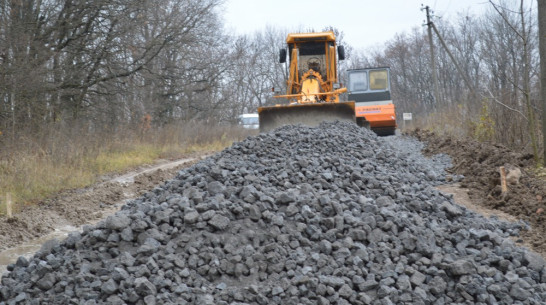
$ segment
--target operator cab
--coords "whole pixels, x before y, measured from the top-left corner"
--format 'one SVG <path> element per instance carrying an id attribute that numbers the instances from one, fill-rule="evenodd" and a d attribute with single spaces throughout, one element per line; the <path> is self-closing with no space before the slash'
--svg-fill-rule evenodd
<path id="1" fill-rule="evenodd" d="M 397 127 L 395 117 L 395 107 L 391 98 L 390 83 L 390 70 L 387 66 L 375 68 L 353 69 L 347 71 L 348 77 L 348 101 L 355 101 L 355 109 L 356 121 L 359 126 L 370 128 L 379 135 L 393 135 Z"/>
<path id="2" fill-rule="evenodd" d="M 329 32 L 309 33 L 297 33 L 289 34 L 286 41 L 288 48 L 284 48 L 280 50 L 280 63 L 285 63 L 288 55 L 291 73 L 291 78 L 288 83 L 288 87 L 287 94 L 299 94 L 303 89 L 302 87 L 303 79 L 314 78 L 316 82 L 313 87 L 313 93 L 328 91 L 332 90 L 333 85 L 337 80 L 337 76 L 335 71 L 337 71 L 336 52 L 339 60 L 343 60 L 345 56 L 343 46 L 337 46 L 334 33 L 330 31 Z M 331 98 L 322 96 L 319 100 Z M 303 97 L 304 100 L 308 98 Z"/>
<path id="3" fill-rule="evenodd" d="M 388 103 L 392 103 L 390 89 L 389 68 L 375 68 L 373 69 L 362 69 L 348 70 L 348 74 L 349 84 L 348 88 L 349 94 L 349 100 L 353 100 L 356 102 L 356 106 L 362 105 L 363 106 L 372 102 L 376 104 L 380 102 L 384 104 Z"/>

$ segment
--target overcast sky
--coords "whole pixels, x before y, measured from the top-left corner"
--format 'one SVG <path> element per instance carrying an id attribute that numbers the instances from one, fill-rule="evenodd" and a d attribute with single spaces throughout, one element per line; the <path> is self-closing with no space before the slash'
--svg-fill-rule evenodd
<path id="1" fill-rule="evenodd" d="M 414 27 L 421 27 L 425 18 L 425 12 L 420 10 L 422 4 L 428 5 L 434 10 L 436 15 L 449 20 L 456 18 L 458 13 L 479 15 L 490 5 L 487 0 L 432 0 L 426 1 L 418 0 L 298 0 L 226 0 L 224 7 L 224 18 L 227 30 L 232 30 L 239 34 L 251 34 L 258 30 L 262 30 L 267 26 L 285 28 L 289 30 L 313 28 L 318 31 L 327 26 L 333 26 L 344 32 L 345 42 L 359 49 L 366 49 L 370 47 L 382 47 L 384 42 L 393 38 L 396 33 L 410 32 Z"/>

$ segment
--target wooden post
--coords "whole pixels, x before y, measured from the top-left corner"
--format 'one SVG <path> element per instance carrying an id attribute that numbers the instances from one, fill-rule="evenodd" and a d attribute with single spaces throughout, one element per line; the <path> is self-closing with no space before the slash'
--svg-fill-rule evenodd
<path id="1" fill-rule="evenodd" d="M 507 189 L 506 174 L 505 167 L 503 166 L 500 167 L 501 186 L 502 192 L 503 194 L 507 192 L 509 190 Z"/>
<path id="2" fill-rule="evenodd" d="M 7 219 L 12 218 L 12 204 L 11 195 L 12 194 L 8 193 L 6 195 L 6 205 Z"/>
<path id="3" fill-rule="evenodd" d="M 428 30 L 429 44 L 431 60 L 431 71 L 433 80 L 434 98 L 434 108 L 438 107 L 440 97 L 439 94 L 439 88 L 436 69 L 435 57 L 434 52 L 434 48 L 432 32 L 432 25 L 430 8 L 427 4 L 427 6 L 423 8 L 426 10 L 426 14 Z"/>

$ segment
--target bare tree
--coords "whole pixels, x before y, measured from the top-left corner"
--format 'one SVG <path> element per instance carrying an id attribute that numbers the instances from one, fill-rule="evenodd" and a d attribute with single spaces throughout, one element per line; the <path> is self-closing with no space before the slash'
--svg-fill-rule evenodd
<path id="1" fill-rule="evenodd" d="M 495 10 L 516 36 L 517 40 L 521 42 L 522 50 L 518 53 L 520 57 L 519 61 L 513 60 L 515 65 L 518 61 L 523 70 L 517 71 L 517 75 L 510 79 L 511 83 L 516 89 L 515 91 L 522 94 L 527 116 L 528 127 L 528 131 L 531 142 L 532 150 L 536 161 L 538 161 L 538 140 L 536 134 L 536 123 L 534 106 L 531 99 L 531 59 L 533 55 L 531 53 L 535 46 L 535 41 L 531 38 L 536 35 L 531 35 L 532 27 L 527 20 L 531 19 L 531 7 L 525 9 L 524 0 L 520 0 L 519 8 L 517 12 L 507 9 L 502 5 L 497 4 L 490 0 L 490 2 Z M 518 15 L 519 20 L 511 20 L 508 16 L 510 13 Z M 516 67 L 514 67 L 514 72 L 516 72 Z"/>
<path id="2" fill-rule="evenodd" d="M 538 8 L 538 15 L 539 37 L 540 59 L 540 82 L 542 106 L 542 124 L 543 146 L 543 166 L 546 166 L 546 3 L 543 1 L 537 0 Z"/>
<path id="3" fill-rule="evenodd" d="M 0 86 L 0 112 L 2 129 L 20 130 L 25 127 L 36 130 L 49 123 L 66 121 L 70 124 L 92 123 L 95 128 L 132 120 L 141 113 L 157 110 L 159 116 L 173 117 L 190 116 L 191 109 L 205 108 L 210 109 L 211 105 L 204 106 L 200 100 L 210 100 L 209 96 L 222 73 L 216 60 L 221 61 L 223 38 L 216 9 L 221 0 L 184 0 L 136 1 L 100 0 L 91 2 L 80 0 L 53 0 L 49 1 L 31 0 L 0 0 L 0 77 L 4 86 Z M 170 109 L 158 109 L 173 104 Z M 149 106 L 154 101 L 158 107 Z"/>
<path id="4" fill-rule="evenodd" d="M 416 28 L 409 34 L 400 34 L 387 42 L 384 49 L 369 52 L 365 55 L 358 52 L 349 60 L 350 64 L 376 66 L 385 65 L 391 67 L 392 96 L 399 112 L 412 112 L 419 117 L 432 117 L 447 118 L 452 126 L 474 136 L 481 134 L 480 138 L 535 152 L 538 146 L 536 139 L 537 124 L 535 119 L 537 106 L 538 57 L 536 35 L 536 21 L 531 13 L 532 4 L 519 0 L 517 7 L 509 3 L 490 7 L 489 11 L 480 16 L 461 14 L 452 22 L 437 20 L 435 24 L 446 45 L 459 65 L 457 69 L 450 55 L 442 48 L 436 49 L 438 76 L 440 87 L 441 103 L 434 108 L 432 102 L 432 82 L 425 31 Z M 460 76 L 461 72 L 466 75 L 472 88 L 477 92 L 476 98 Z M 445 118 L 438 122 L 446 123 Z"/>

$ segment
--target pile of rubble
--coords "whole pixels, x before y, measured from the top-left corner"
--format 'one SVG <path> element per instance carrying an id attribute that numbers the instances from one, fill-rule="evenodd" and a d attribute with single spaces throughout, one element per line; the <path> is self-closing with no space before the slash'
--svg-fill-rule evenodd
<path id="1" fill-rule="evenodd" d="M 348 123 L 322 123 L 319 127 L 286 126 L 269 133 L 251 137 L 179 173 L 178 177 L 125 206 L 121 211 L 95 226 L 86 226 L 82 233 L 73 233 L 65 241 L 50 241 L 30 260 L 21 257 L 3 278 L 0 287 L 0 304 L 41 303 L 70 304 L 396 304 L 544 304 L 546 300 L 546 272 L 544 258 L 516 245 L 507 237 L 518 234 L 522 224 L 510 224 L 484 218 L 455 204 L 452 198 L 437 191 L 433 186 L 445 180 L 443 169 L 450 164 L 445 156 L 427 160 L 419 152 L 420 143 L 411 138 L 399 137 L 389 139 L 379 138 L 369 131 Z"/>

